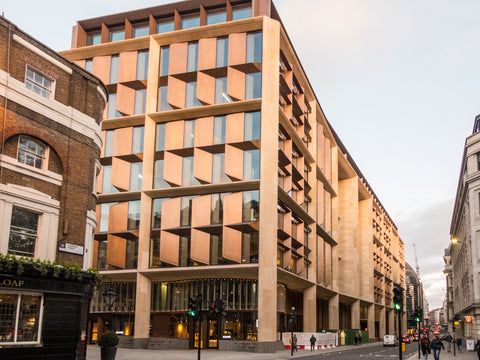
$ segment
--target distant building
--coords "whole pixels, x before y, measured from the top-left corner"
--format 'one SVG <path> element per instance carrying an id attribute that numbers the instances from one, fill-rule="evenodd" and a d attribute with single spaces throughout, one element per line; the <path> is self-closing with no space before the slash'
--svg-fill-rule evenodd
<path id="1" fill-rule="evenodd" d="M 95 206 L 96 200 L 95 188 L 96 174 L 100 170 L 99 156 L 102 143 L 100 129 L 101 115 L 107 100 L 107 91 L 100 80 L 59 55 L 21 30 L 4 18 L 0 17 L 0 251 L 2 255 L 0 277 L 0 359 L 79 359 L 84 358 L 88 306 L 93 290 L 90 277 L 78 270 L 75 278 L 61 268 L 36 264 L 36 260 L 75 265 L 86 270 L 90 267 L 93 253 L 93 235 L 96 224 Z M 6 266 L 5 255 L 32 260 L 31 264 Z"/>
<path id="2" fill-rule="evenodd" d="M 236 1 L 218 0 L 191 0 L 79 21 L 73 30 L 72 49 L 61 54 L 104 80 L 109 92 L 109 103 L 102 126 L 101 172 L 98 181 L 98 225 L 95 232 L 93 265 L 105 275 L 105 288 L 113 287 L 120 297 L 111 307 L 99 293 L 92 302 L 91 315 L 92 340 L 106 327 L 124 334 L 133 347 L 192 348 L 198 345 L 192 319 L 187 315 L 189 299 L 199 293 L 204 311 L 219 298 L 226 302 L 226 317 L 204 316 L 202 336 L 204 347 L 266 352 L 275 350 L 280 334 L 291 330 L 313 332 L 325 329 L 367 329 L 371 340 L 396 331 L 392 299 L 394 282 L 405 288 L 404 246 L 396 226 L 326 118 L 271 0 Z M 297 321 L 290 321 L 294 312 Z"/>
<path id="3" fill-rule="evenodd" d="M 454 330 L 464 337 L 477 338 L 480 332 L 480 209 L 480 115 L 475 118 L 473 133 L 466 140 L 461 165 L 460 175 L 458 184 L 450 230 L 451 242 L 449 249 L 452 270 L 453 304 L 453 310 L 454 320 L 458 321 L 458 325 Z"/>
<path id="4" fill-rule="evenodd" d="M 454 312 L 454 297 L 453 293 L 454 289 L 453 284 L 453 272 L 452 261 L 450 253 L 451 248 L 452 244 L 450 247 L 444 250 L 444 263 L 445 261 L 444 273 L 446 277 L 446 289 L 444 305 L 444 312 L 445 322 L 447 325 L 448 332 L 453 333 L 453 328 L 455 319 Z"/>
<path id="5" fill-rule="evenodd" d="M 405 307 L 407 322 L 407 329 L 417 329 L 417 323 L 414 317 L 414 313 L 416 309 L 424 309 L 423 300 L 423 288 L 418 276 L 412 267 L 407 263 L 405 263 L 406 267 L 406 303 Z"/>

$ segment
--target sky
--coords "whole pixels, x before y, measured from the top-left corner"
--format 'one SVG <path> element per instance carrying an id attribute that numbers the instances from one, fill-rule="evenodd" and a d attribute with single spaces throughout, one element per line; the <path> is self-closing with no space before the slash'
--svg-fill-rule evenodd
<path id="1" fill-rule="evenodd" d="M 478 43 L 480 36 L 480 0 L 274 0 L 275 5 L 326 116 L 394 222 L 405 245 L 406 261 L 415 269 L 414 243 L 421 277 L 431 310 L 442 306 L 445 290 L 443 253 L 449 244 L 449 231 L 465 140 L 472 132 L 474 119 L 480 112 L 480 47 Z M 72 28 L 79 20 L 168 3 L 172 1 L 135 0 L 84 0 L 75 2 L 62 0 L 5 0 L 0 3 L 0 12 L 17 26 L 56 51 L 70 49 Z"/>

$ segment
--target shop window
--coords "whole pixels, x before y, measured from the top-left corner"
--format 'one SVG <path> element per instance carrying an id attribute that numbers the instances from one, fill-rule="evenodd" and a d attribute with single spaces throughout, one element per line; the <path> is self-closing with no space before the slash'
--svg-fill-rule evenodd
<path id="1" fill-rule="evenodd" d="M 239 20 L 249 18 L 252 16 L 252 12 L 250 7 L 243 7 L 241 8 L 234 8 L 232 12 L 232 20 Z"/>
<path id="2" fill-rule="evenodd" d="M 109 42 L 112 42 L 121 41 L 125 39 L 125 29 L 123 28 L 117 28 L 115 29 L 110 29 L 109 34 Z"/>
<path id="3" fill-rule="evenodd" d="M 134 26 L 133 31 L 133 38 L 137 38 L 147 36 L 149 35 L 149 25 L 147 24 L 142 24 Z"/>
<path id="4" fill-rule="evenodd" d="M 46 98 L 51 98 L 54 88 L 55 81 L 52 78 L 44 74 L 38 70 L 28 65 L 27 64 L 25 75 L 25 80 L 24 80 L 26 88 L 33 91 L 38 94 Z"/>
<path id="5" fill-rule="evenodd" d="M 147 89 L 140 89 L 135 91 L 134 114 L 135 115 L 144 114 L 146 110 L 146 99 Z"/>
<path id="6" fill-rule="evenodd" d="M 97 45 L 101 43 L 101 32 L 99 31 L 97 32 L 92 32 L 87 34 L 87 41 L 86 45 L 89 46 L 93 45 Z"/>
<path id="7" fill-rule="evenodd" d="M 0 344 L 4 345 L 9 344 L 32 343 L 38 343 L 41 329 L 41 317 L 43 298 L 41 295 L 27 294 L 14 294 L 1 291 L 0 294 Z"/>
<path id="8" fill-rule="evenodd" d="M 8 249 L 8 253 L 21 256 L 34 257 L 37 237 L 37 231 L 39 219 L 39 214 L 25 209 L 14 206 L 12 209 L 12 214 L 11 218 Z"/>
<path id="9" fill-rule="evenodd" d="M 163 33 L 174 31 L 174 22 L 172 21 L 162 21 L 164 22 L 159 22 L 157 23 L 156 32 L 160 34 Z"/>
<path id="10" fill-rule="evenodd" d="M 260 149 L 250 150 L 244 152 L 244 180 L 258 180 L 260 177 Z"/>
<path id="11" fill-rule="evenodd" d="M 17 162 L 28 165 L 34 167 L 38 169 L 46 169 L 47 165 L 47 159 L 48 147 L 38 140 L 25 136 L 19 136 L 17 154 Z"/>
<path id="12" fill-rule="evenodd" d="M 226 22 L 226 12 L 224 11 L 220 11 L 222 12 L 215 12 L 209 13 L 208 12 L 206 21 L 207 25 L 209 25 L 216 24 Z"/>
<path id="13" fill-rule="evenodd" d="M 139 80 L 146 80 L 148 77 L 148 69 L 149 55 L 149 51 L 147 50 L 145 51 L 139 51 L 137 54 L 137 60 L 136 79 Z"/>
<path id="14" fill-rule="evenodd" d="M 188 43 L 187 56 L 187 72 L 192 72 L 197 71 L 198 65 L 198 42 Z"/>
<path id="15" fill-rule="evenodd" d="M 110 61 L 110 72 L 109 83 L 112 84 L 116 84 L 118 81 L 119 61 L 119 56 L 118 54 L 116 55 L 112 55 Z"/>
<path id="16" fill-rule="evenodd" d="M 216 68 L 228 66 L 228 38 L 224 37 L 223 38 L 219 38 L 217 39 L 216 48 Z"/>
<path id="17" fill-rule="evenodd" d="M 200 26 L 200 18 L 197 16 L 193 17 L 187 18 L 182 18 L 181 23 L 181 29 L 188 29 L 198 27 Z"/>
<path id="18" fill-rule="evenodd" d="M 260 140 L 260 129 L 261 121 L 260 123 L 261 115 L 259 111 L 255 112 L 249 112 L 245 113 L 244 122 L 244 140 L 247 141 L 256 140 Z"/>
<path id="19" fill-rule="evenodd" d="M 257 72 L 255 73 L 250 73 L 245 75 L 245 100 L 256 99 L 261 98 L 261 72 Z"/>

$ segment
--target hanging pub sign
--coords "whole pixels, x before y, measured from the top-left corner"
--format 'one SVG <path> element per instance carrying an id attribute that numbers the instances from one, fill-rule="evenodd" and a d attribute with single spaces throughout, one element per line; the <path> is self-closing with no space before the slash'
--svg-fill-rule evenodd
<path id="1" fill-rule="evenodd" d="M 473 317 L 471 316 L 465 316 L 464 319 L 466 324 L 474 323 L 473 322 Z"/>

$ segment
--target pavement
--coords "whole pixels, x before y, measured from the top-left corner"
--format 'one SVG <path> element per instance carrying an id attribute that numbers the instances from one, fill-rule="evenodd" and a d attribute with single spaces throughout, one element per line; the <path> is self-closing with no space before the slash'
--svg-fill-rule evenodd
<path id="1" fill-rule="evenodd" d="M 194 360 L 198 359 L 198 350 L 161 350 L 139 349 L 118 348 L 115 360 L 157 360 L 161 359 L 176 360 Z M 292 359 L 290 350 L 282 350 L 275 353 L 255 353 L 243 352 L 223 351 L 204 349 L 201 352 L 201 360 L 281 360 Z M 359 346 L 351 345 L 319 350 L 312 352 L 308 350 L 299 350 L 293 354 L 293 358 L 305 360 L 314 360 L 320 354 L 326 354 L 336 352 L 351 351 L 355 350 Z M 441 360 L 477 360 L 477 354 L 471 351 L 456 352 L 455 357 L 453 351 L 448 354 L 447 350 L 441 350 L 440 357 Z M 89 345 L 87 349 L 87 360 L 100 360 L 100 348 L 95 345 Z M 362 347 L 382 346 L 382 342 L 375 342 L 377 343 L 361 344 Z M 416 354 L 409 357 L 403 356 L 404 360 L 418 360 L 418 353 L 414 353 Z M 428 359 L 433 360 L 433 354 L 429 354 Z M 422 354 L 419 359 L 423 360 Z"/>

